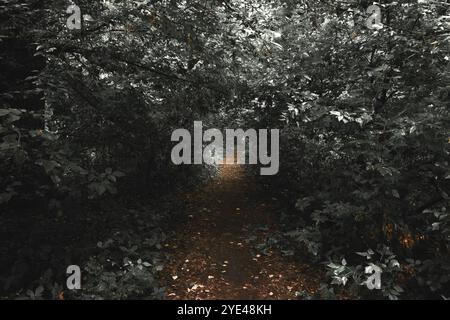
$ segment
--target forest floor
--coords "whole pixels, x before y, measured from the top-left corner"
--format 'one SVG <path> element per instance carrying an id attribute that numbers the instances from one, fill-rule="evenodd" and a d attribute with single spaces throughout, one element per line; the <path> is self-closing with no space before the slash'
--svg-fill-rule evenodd
<path id="1" fill-rule="evenodd" d="M 166 299 L 296 299 L 296 292 L 307 292 L 311 294 L 318 290 L 320 278 L 312 265 L 296 261 L 293 256 L 284 256 L 281 251 L 271 247 L 260 255 L 253 245 L 266 240 L 280 228 L 279 219 L 276 214 L 277 199 L 265 196 L 258 186 L 257 182 L 247 175 L 243 167 L 239 165 L 220 165 L 217 177 L 199 189 L 185 195 L 189 219 L 180 228 L 167 246 L 170 251 L 170 257 L 166 270 L 167 277 L 162 280 L 167 289 Z"/>

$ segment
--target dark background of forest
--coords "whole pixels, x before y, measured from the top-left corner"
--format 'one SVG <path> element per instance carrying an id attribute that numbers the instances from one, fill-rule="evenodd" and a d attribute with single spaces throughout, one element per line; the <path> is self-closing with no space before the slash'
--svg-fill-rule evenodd
<path id="1" fill-rule="evenodd" d="M 282 0 L 241 1 L 167 0 L 142 1 L 114 1 L 114 7 L 104 2 L 77 0 L 84 16 L 81 30 L 69 30 L 66 25 L 68 1 L 0 0 L 0 298 L 57 299 L 65 283 L 65 267 L 70 264 L 83 265 L 87 283 L 73 298 L 163 298 L 164 290 L 157 281 L 166 261 L 163 243 L 186 218 L 180 194 L 215 176 L 214 166 L 173 166 L 170 159 L 172 130 L 192 127 L 193 121 L 202 120 L 205 126 L 220 128 L 280 128 L 280 173 L 272 177 L 257 177 L 259 170 L 248 169 L 248 174 L 256 176 L 269 194 L 282 200 L 284 225 L 282 235 L 299 259 L 307 259 L 325 274 L 320 292 L 302 298 L 335 299 L 340 293 L 354 298 L 387 299 L 441 299 L 450 295 L 449 141 L 450 137 L 450 5 L 443 1 L 381 1 L 383 29 L 373 30 L 366 27 L 367 9 L 372 1 L 304 1 Z M 368 259 L 383 268 L 383 290 L 370 291 L 359 283 Z M 120 261 L 125 255 L 151 262 L 151 266 L 125 274 L 110 264 L 110 259 Z M 143 279 L 152 279 L 151 286 L 141 284 Z M 152 236 L 142 240 L 141 232 Z"/>

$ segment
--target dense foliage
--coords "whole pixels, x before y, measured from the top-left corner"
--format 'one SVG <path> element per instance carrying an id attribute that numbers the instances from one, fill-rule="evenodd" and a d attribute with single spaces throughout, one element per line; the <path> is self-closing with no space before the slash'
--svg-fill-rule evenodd
<path id="1" fill-rule="evenodd" d="M 74 259 L 86 263 L 90 286 L 83 294 L 83 298 L 163 297 L 157 281 L 149 289 L 139 281 L 156 277 L 162 270 L 161 243 L 166 237 L 162 226 L 178 223 L 170 214 L 180 211 L 176 192 L 205 177 L 205 170 L 194 166 L 176 167 L 170 162 L 170 135 L 175 128 L 191 128 L 194 120 L 202 120 L 210 127 L 281 128 L 280 174 L 265 179 L 270 191 L 285 199 L 288 222 L 284 235 L 298 252 L 307 249 L 320 268 L 329 270 L 329 286 L 323 286 L 322 298 L 338 294 L 351 297 L 418 298 L 448 297 L 450 292 L 449 138 L 450 120 L 450 4 L 427 1 L 381 1 L 383 29 L 370 29 L 366 27 L 368 1 L 296 1 L 292 0 L 228 1 L 177 1 L 173 0 L 135 1 L 78 1 L 83 17 L 81 30 L 68 30 L 66 9 L 72 1 L 0 0 L 0 27 L 0 220 L 0 292 L 35 298 L 42 295 L 57 297 L 64 274 L 57 268 Z M 365 276 L 364 269 L 370 262 L 383 269 L 383 289 L 371 291 L 360 285 Z M 149 235 L 143 243 L 133 229 Z M 34 289 L 25 295 L 24 288 Z"/>
<path id="2" fill-rule="evenodd" d="M 376 31 L 365 28 L 364 18 L 359 15 L 361 8 L 350 4 L 339 6 L 339 10 L 330 12 L 329 7 L 317 8 L 321 21 L 318 28 L 311 26 L 303 27 L 309 32 L 290 33 L 280 41 L 284 53 L 278 56 L 274 74 L 279 75 L 268 90 L 271 94 L 263 102 L 276 109 L 284 124 L 280 187 L 289 190 L 289 199 L 297 198 L 295 205 L 302 217 L 297 230 L 291 230 L 286 234 L 305 245 L 313 255 L 333 260 L 329 267 L 333 282 L 344 286 L 349 280 L 357 293 L 365 287 L 358 286 L 364 278 L 364 267 L 370 261 L 380 266 L 387 281 L 382 291 L 383 296 L 395 298 L 403 292 L 402 286 L 415 291 L 409 297 L 428 297 L 431 293 L 440 294 L 449 291 L 449 218 L 448 214 L 449 166 L 448 130 L 449 126 L 449 54 L 447 5 L 433 7 L 412 2 L 384 3 L 385 27 Z M 289 28 L 300 31 L 305 24 L 302 13 L 292 13 L 289 21 L 300 21 L 299 25 L 289 22 Z M 306 14 L 317 25 L 317 12 Z M 349 262 L 339 263 L 344 257 Z"/>

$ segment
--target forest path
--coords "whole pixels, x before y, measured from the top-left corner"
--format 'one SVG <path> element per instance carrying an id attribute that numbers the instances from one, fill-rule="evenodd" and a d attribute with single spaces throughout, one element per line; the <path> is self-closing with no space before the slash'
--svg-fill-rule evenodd
<path id="1" fill-rule="evenodd" d="M 267 199 L 258 190 L 256 182 L 251 180 L 240 165 L 221 165 L 217 177 L 198 190 L 186 195 L 187 207 L 189 219 L 167 246 L 172 252 L 166 270 L 166 277 L 163 281 L 167 288 L 166 299 L 295 299 L 295 292 L 303 290 L 310 292 L 316 291 L 319 282 L 310 266 L 301 264 L 282 255 L 278 250 L 270 248 L 263 254 L 258 254 L 254 249 L 254 244 L 264 242 L 279 227 L 272 208 L 276 206 L 276 199 Z"/>

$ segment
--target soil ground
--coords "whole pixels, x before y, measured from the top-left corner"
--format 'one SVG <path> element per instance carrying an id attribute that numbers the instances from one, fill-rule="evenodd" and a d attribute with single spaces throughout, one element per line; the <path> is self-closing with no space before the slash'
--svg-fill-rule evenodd
<path id="1" fill-rule="evenodd" d="M 319 279 L 310 265 L 300 263 L 291 257 L 283 256 L 279 250 L 272 249 L 264 254 L 258 254 L 249 238 L 250 233 L 254 240 L 265 239 L 279 229 L 279 218 L 276 213 L 277 199 L 269 198 L 263 194 L 255 181 L 248 176 L 241 165 L 220 165 L 217 177 L 199 189 L 186 194 L 186 199 L 188 220 L 167 245 L 171 252 L 171 257 L 167 266 L 167 278 L 163 279 L 167 289 L 166 299 L 296 299 L 295 292 L 304 290 L 313 294 L 319 286 Z"/>

